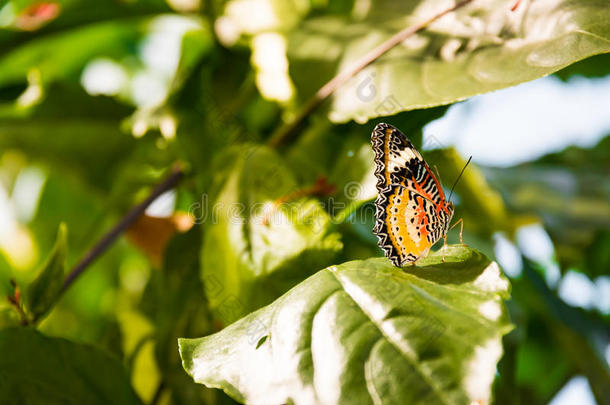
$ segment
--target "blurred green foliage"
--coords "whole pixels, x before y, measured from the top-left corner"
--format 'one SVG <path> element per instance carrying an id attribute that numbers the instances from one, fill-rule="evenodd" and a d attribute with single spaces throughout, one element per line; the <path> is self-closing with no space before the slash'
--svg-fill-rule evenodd
<path id="1" fill-rule="evenodd" d="M 590 148 L 574 147 L 510 168 L 470 166 L 456 187 L 456 218 L 465 218 L 464 240 L 474 249 L 451 248 L 443 265 L 434 253 L 423 266 L 401 273 L 382 258 L 373 233 L 375 181 L 369 135 L 379 116 L 403 130 L 418 148 L 422 146 L 422 127 L 446 112 L 445 104 L 556 72 L 561 79 L 609 74 L 610 10 L 604 0 L 583 1 L 523 2 L 493 2 L 465 7 L 404 42 L 352 79 L 306 120 L 281 148 L 266 145 L 274 132 L 290 121 L 319 86 L 392 34 L 441 10 L 438 2 L 378 1 L 368 9 L 356 1 L 194 0 L 8 1 L 0 1 L 0 254 L 0 398 L 7 403 L 98 403 L 229 404 L 249 398 L 257 403 L 283 403 L 307 393 L 304 387 L 317 379 L 304 353 L 322 348 L 334 376 L 345 376 L 330 403 L 370 403 L 373 391 L 395 404 L 414 369 L 428 373 L 437 394 L 431 396 L 421 378 L 413 378 L 412 402 L 462 402 L 467 396 L 485 399 L 493 380 L 492 398 L 499 404 L 546 404 L 575 375 L 585 375 L 599 404 L 610 403 L 608 362 L 603 358 L 610 342 L 609 313 L 569 306 L 558 297 L 558 288 L 547 281 L 556 265 L 563 275 L 574 270 L 594 281 L 610 275 L 609 136 Z M 148 215 L 105 253 L 59 298 L 65 272 L 134 205 L 141 202 L 177 161 L 187 173 L 151 229 Z M 546 264 L 522 257 L 521 273 L 511 276 L 512 291 L 484 291 L 473 279 L 495 265 L 495 239 L 500 233 L 512 241 L 521 225 L 541 222 L 554 244 L 554 257 Z M 467 363 L 490 340 L 502 344 L 503 355 L 495 375 L 496 351 L 475 395 L 465 380 L 472 372 Z M 454 149 L 443 147 L 423 154 L 450 186 L 466 162 Z M 409 326 L 427 319 L 442 319 L 443 337 L 423 348 L 427 332 L 413 335 Z M 268 375 L 271 343 L 284 352 L 282 374 Z M 501 311 L 492 322 L 481 311 L 482 299 L 496 301 Z M 382 321 L 403 320 L 392 336 L 380 337 Z M 378 293 L 391 284 L 408 298 L 405 302 Z M 366 355 L 376 343 L 379 368 L 366 368 Z M 250 333 L 262 318 L 275 320 L 268 333 Z M 202 370 L 195 365 L 203 355 L 215 368 Z M 281 333 L 303 337 L 290 348 Z M 312 341 L 314 330 L 328 337 L 327 344 Z M 262 368 L 241 368 L 245 361 L 257 362 Z M 186 212 L 191 216 L 188 226 L 179 225 Z M 448 241 L 458 243 L 457 231 L 451 231 Z"/>

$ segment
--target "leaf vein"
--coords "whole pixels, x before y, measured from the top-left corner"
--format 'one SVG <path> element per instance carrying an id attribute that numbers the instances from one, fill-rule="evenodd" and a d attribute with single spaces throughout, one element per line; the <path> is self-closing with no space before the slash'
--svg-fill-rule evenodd
<path id="1" fill-rule="evenodd" d="M 346 293 L 356 304 L 359 308 L 370 320 L 372 324 L 376 326 L 384 338 L 396 348 L 408 362 L 412 364 L 413 369 L 417 371 L 423 381 L 435 392 L 437 397 L 445 404 L 450 405 L 451 403 L 445 395 L 443 395 L 443 391 L 435 384 L 433 382 L 430 376 L 426 374 L 416 361 L 413 359 L 405 352 L 401 349 L 400 345 L 393 341 L 386 333 L 382 326 L 376 322 L 370 314 L 349 294 L 339 277 L 335 273 L 330 271 Z"/>

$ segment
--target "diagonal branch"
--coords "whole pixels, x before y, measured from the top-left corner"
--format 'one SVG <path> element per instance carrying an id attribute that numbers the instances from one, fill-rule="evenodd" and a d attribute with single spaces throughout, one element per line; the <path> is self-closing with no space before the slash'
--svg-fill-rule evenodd
<path id="1" fill-rule="evenodd" d="M 307 102 L 298 114 L 293 120 L 282 126 L 278 130 L 273 133 L 268 142 L 269 146 L 273 147 L 277 147 L 289 141 L 294 137 L 302 123 L 331 95 L 342 85 L 370 64 L 406 39 L 425 28 L 430 24 L 447 14 L 460 8 L 472 2 L 474 0 L 462 0 L 452 6 L 424 21 L 404 29 L 399 32 L 366 54 L 352 66 L 339 73 L 316 92 Z"/>
<path id="2" fill-rule="evenodd" d="M 88 251 L 74 267 L 67 276 L 62 287 L 62 293 L 83 273 L 85 269 L 111 246 L 114 241 L 142 215 L 150 204 L 162 194 L 174 188 L 184 175 L 183 170 L 176 164 L 166 179 L 155 187 L 149 196 L 142 202 L 133 208 L 108 232 Z"/>

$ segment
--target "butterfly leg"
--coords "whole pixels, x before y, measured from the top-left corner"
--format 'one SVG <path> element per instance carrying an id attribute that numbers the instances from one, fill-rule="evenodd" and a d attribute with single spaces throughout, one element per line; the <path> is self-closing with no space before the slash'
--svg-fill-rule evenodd
<path id="1" fill-rule="evenodd" d="M 446 232 L 443 236 L 443 245 L 440 250 L 441 250 L 442 254 L 442 261 L 444 264 L 445 260 L 445 252 L 447 245 L 447 234 Z"/>
<path id="2" fill-rule="evenodd" d="M 459 234 L 460 244 L 463 246 L 467 246 L 467 245 L 463 243 L 463 218 L 461 218 L 455 222 L 449 229 L 450 230 L 452 229 L 459 224 L 460 224 L 460 230 Z M 445 240 L 445 246 L 446 244 L 446 238 L 447 236 L 446 235 L 444 236 Z"/>
<path id="3" fill-rule="evenodd" d="M 422 252 L 420 254 L 415 260 L 411 262 L 411 265 L 416 265 L 419 260 L 424 258 L 428 256 L 430 249 L 430 247 L 428 247 Z"/>

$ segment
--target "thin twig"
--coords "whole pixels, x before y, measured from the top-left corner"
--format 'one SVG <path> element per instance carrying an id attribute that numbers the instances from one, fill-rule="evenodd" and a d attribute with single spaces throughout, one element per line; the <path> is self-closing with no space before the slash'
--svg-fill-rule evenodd
<path id="1" fill-rule="evenodd" d="M 27 326 L 30 322 L 27 315 L 24 310 L 22 305 L 21 298 L 21 293 L 19 287 L 11 277 L 10 282 L 14 290 L 13 294 L 6 297 L 10 305 L 13 306 L 19 315 L 20 319 L 21 326 Z"/>
<path id="2" fill-rule="evenodd" d="M 180 180 L 184 174 L 182 170 L 179 166 L 175 166 L 169 175 L 164 181 L 157 185 L 148 197 L 141 203 L 133 208 L 121 219 L 119 223 L 108 232 L 99 240 L 97 244 L 90 249 L 74 267 L 67 276 L 62 288 L 63 293 L 89 265 L 110 247 L 115 240 L 139 218 L 145 211 L 149 205 L 163 193 L 172 189 Z"/>
<path id="3" fill-rule="evenodd" d="M 433 22 L 447 14 L 460 8 L 472 2 L 474 0 L 463 0 L 458 2 L 453 6 L 418 24 L 405 28 L 366 54 L 352 66 L 339 73 L 323 86 L 312 96 L 294 119 L 288 123 L 280 127 L 270 138 L 268 142 L 269 146 L 276 147 L 289 141 L 299 127 L 308 117 L 315 110 L 332 94 L 342 85 L 370 64 L 406 39 L 423 29 Z"/>

